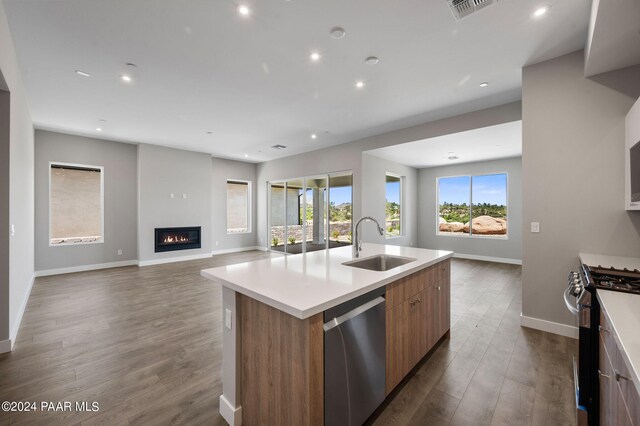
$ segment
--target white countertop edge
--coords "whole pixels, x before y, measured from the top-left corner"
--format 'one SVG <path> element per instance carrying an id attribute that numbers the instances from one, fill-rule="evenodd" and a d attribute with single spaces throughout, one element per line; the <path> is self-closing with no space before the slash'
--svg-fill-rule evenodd
<path id="1" fill-rule="evenodd" d="M 598 290 L 597 295 L 599 302 L 604 307 L 608 314 L 614 334 L 614 339 L 620 350 L 624 362 L 638 393 L 640 394 L 640 375 L 638 369 L 634 367 L 634 365 L 629 357 L 629 351 L 620 337 L 619 329 L 616 326 L 616 322 L 610 313 L 616 308 L 611 306 L 607 307 L 607 304 L 602 299 L 600 291 L 615 292 L 612 290 L 608 290 L 604 289 L 602 290 Z M 636 361 L 640 362 L 640 359 Z M 640 368 L 639 364 L 638 368 Z"/>
<path id="2" fill-rule="evenodd" d="M 360 288 L 308 309 L 304 310 L 296 309 L 290 306 L 266 296 L 208 273 L 203 269 L 200 274 L 204 277 L 220 283 L 224 286 L 272 307 L 289 314 L 299 319 L 306 319 L 333 307 L 386 285 L 447 259 L 452 258 L 454 253 L 450 251 L 446 251 L 443 255 L 425 262 L 419 263 L 410 267 L 406 266 L 402 266 L 398 268 L 398 273 L 380 280 L 370 285 Z"/>

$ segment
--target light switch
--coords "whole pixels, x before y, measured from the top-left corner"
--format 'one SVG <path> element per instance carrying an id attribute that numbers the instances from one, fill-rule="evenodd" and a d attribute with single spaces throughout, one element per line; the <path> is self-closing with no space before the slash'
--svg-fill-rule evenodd
<path id="1" fill-rule="evenodd" d="M 230 330 L 232 329 L 232 312 L 230 309 L 226 309 L 225 307 L 225 327 Z"/>
<path id="2" fill-rule="evenodd" d="M 538 222 L 531 222 L 531 232 L 534 233 L 539 233 L 540 231 L 540 223 Z"/>
<path id="3" fill-rule="evenodd" d="M 175 194 L 174 193 L 170 193 L 170 198 L 173 198 L 171 199 L 175 198 Z"/>

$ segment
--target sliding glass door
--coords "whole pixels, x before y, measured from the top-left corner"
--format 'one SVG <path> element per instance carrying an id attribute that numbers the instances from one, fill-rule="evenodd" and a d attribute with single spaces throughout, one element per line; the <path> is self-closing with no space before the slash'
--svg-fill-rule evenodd
<path id="1" fill-rule="evenodd" d="M 269 238 L 271 250 L 292 254 L 302 253 L 351 244 L 352 172 L 338 173 L 304 177 L 269 183 Z"/>

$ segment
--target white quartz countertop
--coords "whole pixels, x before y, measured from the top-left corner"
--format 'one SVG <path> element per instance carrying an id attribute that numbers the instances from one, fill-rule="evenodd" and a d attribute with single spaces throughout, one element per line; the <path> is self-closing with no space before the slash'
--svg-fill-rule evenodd
<path id="1" fill-rule="evenodd" d="M 621 257 L 615 256 L 600 255 L 580 253 L 579 257 L 582 264 L 592 267 L 596 267 L 601 266 L 605 268 L 609 268 L 613 267 L 617 269 L 627 269 L 632 270 L 636 269 L 640 270 L 640 258 Z"/>
<path id="2" fill-rule="evenodd" d="M 343 263 L 353 260 L 351 246 L 342 247 L 295 255 L 279 255 L 266 259 L 207 269 L 201 271 L 202 276 L 219 282 L 229 288 L 301 319 L 307 318 L 429 266 L 451 257 L 454 252 L 447 251 L 365 243 L 360 254 L 360 259 L 380 254 L 385 254 L 415 258 L 416 260 L 388 271 L 372 271 L 343 265 Z"/>
<path id="3" fill-rule="evenodd" d="M 623 356 L 624 361 L 638 392 L 640 393 L 640 331 L 640 295 L 614 291 L 598 289 L 597 294 L 602 307 L 606 310 L 610 319 L 615 332 L 614 336 Z"/>

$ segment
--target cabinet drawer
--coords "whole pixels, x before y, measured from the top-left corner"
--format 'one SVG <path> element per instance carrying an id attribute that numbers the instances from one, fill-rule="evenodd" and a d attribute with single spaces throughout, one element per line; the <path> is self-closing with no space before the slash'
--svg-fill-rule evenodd
<path id="1" fill-rule="evenodd" d="M 628 417 L 632 418 L 633 424 L 640 426 L 640 397 L 634 384 L 630 377 L 629 371 L 617 344 L 613 349 L 613 353 L 609 352 L 614 370 L 614 375 L 617 381 L 617 385 L 621 394 L 625 409 L 628 413 Z"/>
<path id="2" fill-rule="evenodd" d="M 600 317 L 599 334 L 603 341 L 605 347 L 611 359 L 611 363 L 615 363 L 615 354 L 617 349 L 616 344 L 614 337 L 614 331 L 612 327 L 611 322 L 604 310 L 601 310 Z"/>
<path id="3" fill-rule="evenodd" d="M 601 341 L 600 354 L 601 359 L 600 368 L 607 368 L 612 384 L 611 395 L 604 396 L 601 389 L 601 412 L 608 402 L 615 413 L 614 418 L 616 426 L 631 425 L 640 426 L 640 396 L 632 380 L 622 354 L 617 343 L 613 328 L 607 313 L 603 310 L 600 317 L 600 337 Z M 609 367 L 603 365 L 604 360 L 608 361 Z M 611 399 L 607 401 L 607 396 Z"/>
<path id="4" fill-rule="evenodd" d="M 424 289 L 434 273 L 434 267 L 432 266 L 400 279 L 388 285 L 386 289 L 386 309 L 388 310 L 402 303 L 408 299 L 415 296 Z"/>
<path id="5" fill-rule="evenodd" d="M 394 307 L 415 296 L 429 286 L 445 286 L 448 290 L 450 278 L 450 260 L 447 259 L 387 285 L 386 292 L 386 309 L 389 310 Z"/>

